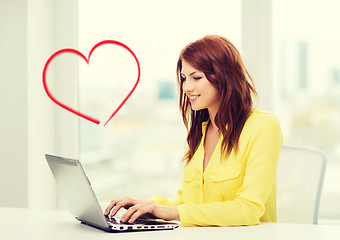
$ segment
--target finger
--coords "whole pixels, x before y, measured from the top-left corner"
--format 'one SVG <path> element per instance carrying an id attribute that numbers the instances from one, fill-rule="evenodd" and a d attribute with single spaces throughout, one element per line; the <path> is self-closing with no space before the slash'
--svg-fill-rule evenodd
<path id="1" fill-rule="evenodd" d="M 119 200 L 112 200 L 106 209 L 104 215 L 109 215 L 109 214 L 112 209 L 116 204 L 116 202 Z"/>
<path id="2" fill-rule="evenodd" d="M 115 201 L 115 205 L 113 209 L 111 209 L 111 211 L 110 215 L 113 216 L 119 211 L 122 207 L 129 208 L 129 207 L 134 205 L 134 200 L 128 197 L 126 197 Z"/>
<path id="3" fill-rule="evenodd" d="M 134 213 L 130 218 L 128 222 L 130 223 L 134 223 L 136 220 L 138 218 L 147 213 L 146 212 L 146 211 L 142 209 L 138 209 L 138 210 L 134 212 Z"/>
<path id="4" fill-rule="evenodd" d="M 129 215 L 129 221 L 127 222 L 131 223 L 135 222 L 137 218 L 139 218 L 146 215 L 147 214 L 151 214 L 151 209 L 153 209 L 149 207 L 144 205 L 138 205 L 134 206 L 132 210 L 129 214 L 131 213 L 130 217 Z"/>
<path id="5" fill-rule="evenodd" d="M 134 212 L 138 210 L 138 207 L 134 206 L 133 206 L 129 208 L 124 214 L 121 219 L 122 222 L 127 222 L 134 213 Z"/>
<path id="6" fill-rule="evenodd" d="M 120 205 L 119 203 L 124 199 L 122 198 L 118 198 L 120 199 L 116 199 L 112 200 L 108 206 L 105 211 L 105 215 L 115 215 L 115 213 L 120 209 L 119 205 L 117 209 L 116 205 L 117 207 L 117 204 Z"/>
<path id="7" fill-rule="evenodd" d="M 115 206 L 112 208 L 109 214 L 111 215 L 109 216 L 115 216 L 116 214 L 123 206 L 121 202 L 116 202 Z"/>

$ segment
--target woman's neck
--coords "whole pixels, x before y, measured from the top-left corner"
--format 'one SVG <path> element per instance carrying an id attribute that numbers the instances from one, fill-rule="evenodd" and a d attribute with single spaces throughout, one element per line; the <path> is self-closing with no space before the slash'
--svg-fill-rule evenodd
<path id="1" fill-rule="evenodd" d="M 208 109 L 209 117 L 209 127 L 212 128 L 212 131 L 217 133 L 218 131 L 219 133 L 219 129 L 215 122 L 215 118 L 217 111 L 213 111 Z"/>

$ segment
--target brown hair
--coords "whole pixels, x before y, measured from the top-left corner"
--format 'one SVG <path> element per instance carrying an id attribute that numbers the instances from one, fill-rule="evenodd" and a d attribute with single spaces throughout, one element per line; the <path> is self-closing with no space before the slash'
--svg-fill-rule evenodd
<path id="1" fill-rule="evenodd" d="M 187 140 L 189 148 L 183 159 L 188 162 L 191 160 L 200 143 L 202 136 L 202 122 L 209 120 L 208 110 L 204 109 L 197 111 L 193 111 L 190 106 L 188 99 L 183 90 L 181 75 L 182 64 L 183 59 L 196 69 L 204 73 L 209 82 L 218 90 L 220 98 L 219 108 L 214 121 L 223 137 L 221 154 L 229 155 L 233 149 L 238 150 L 238 143 L 241 132 L 246 121 L 249 116 L 253 106 L 252 93 L 257 96 L 253 80 L 245 67 L 239 52 L 233 44 L 227 39 L 223 37 L 214 35 L 209 35 L 205 37 L 187 45 L 180 54 L 177 66 L 177 78 L 180 88 L 180 94 L 179 105 L 184 123 L 188 131 Z M 249 83 L 248 79 L 253 83 Z"/>

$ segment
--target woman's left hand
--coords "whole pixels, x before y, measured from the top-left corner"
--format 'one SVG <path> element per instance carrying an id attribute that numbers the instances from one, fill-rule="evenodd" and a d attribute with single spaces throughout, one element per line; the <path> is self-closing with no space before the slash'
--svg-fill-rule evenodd
<path id="1" fill-rule="evenodd" d="M 118 212 L 120 208 L 124 207 L 124 208 L 128 209 L 121 219 L 122 222 L 126 222 L 133 223 L 137 218 L 147 214 L 151 214 L 157 218 L 160 218 L 166 220 L 180 220 L 179 217 L 178 211 L 176 207 L 172 207 L 155 204 L 153 201 L 147 200 L 138 199 L 127 197 L 118 199 L 112 200 L 108 207 L 106 209 L 104 214 L 114 216 Z"/>

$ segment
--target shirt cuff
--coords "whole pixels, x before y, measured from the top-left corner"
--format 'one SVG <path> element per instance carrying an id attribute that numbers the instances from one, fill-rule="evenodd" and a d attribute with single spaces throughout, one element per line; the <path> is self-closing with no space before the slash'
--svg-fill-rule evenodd
<path id="1" fill-rule="evenodd" d="M 155 195 L 149 198 L 149 200 L 150 200 L 157 204 L 168 206 L 172 206 L 171 202 L 168 199 L 161 195 Z"/>
<path id="2" fill-rule="evenodd" d="M 178 206 L 177 207 L 177 208 L 182 226 L 193 226 L 192 222 L 191 224 L 190 222 L 189 215 L 188 217 L 188 212 L 186 207 L 187 206 L 183 204 Z"/>

